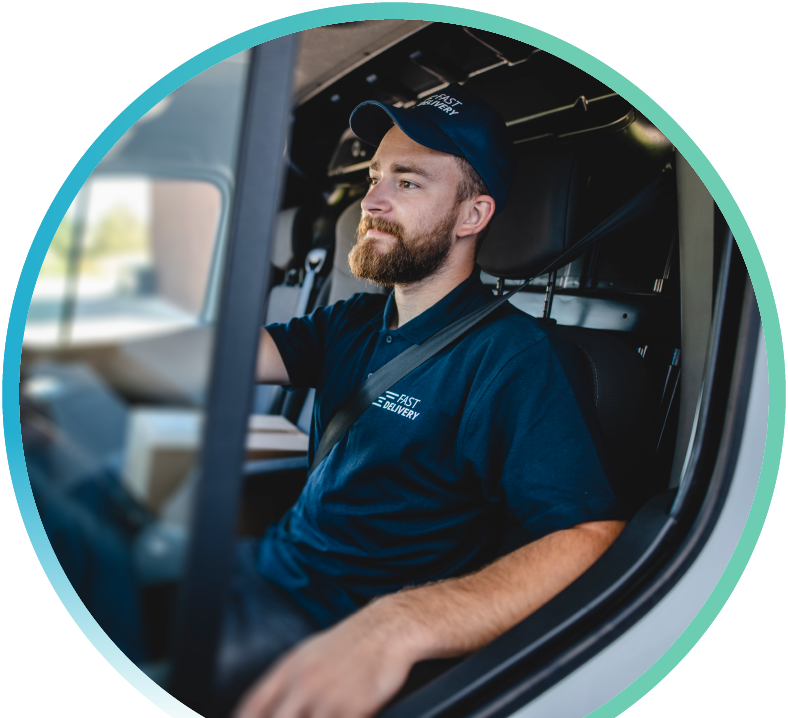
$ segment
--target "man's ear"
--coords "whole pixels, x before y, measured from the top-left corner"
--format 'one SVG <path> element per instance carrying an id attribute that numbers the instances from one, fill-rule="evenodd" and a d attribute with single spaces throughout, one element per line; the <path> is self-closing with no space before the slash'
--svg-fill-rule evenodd
<path id="1" fill-rule="evenodd" d="M 461 213 L 462 221 L 456 233 L 458 237 L 465 237 L 479 234 L 489 223 L 495 212 L 495 201 L 491 196 L 485 195 L 479 195 L 472 199 L 463 202 Z"/>

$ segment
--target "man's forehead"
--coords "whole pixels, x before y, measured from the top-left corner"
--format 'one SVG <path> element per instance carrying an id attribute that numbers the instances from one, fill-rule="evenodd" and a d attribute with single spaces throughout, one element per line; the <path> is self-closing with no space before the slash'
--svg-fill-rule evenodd
<path id="1" fill-rule="evenodd" d="M 397 173 L 411 172 L 426 176 L 438 173 L 442 174 L 446 169 L 455 164 L 452 155 L 429 148 L 416 142 L 409 137 L 398 127 L 394 125 L 385 136 L 372 159 L 370 168 L 375 171 L 386 170 Z"/>

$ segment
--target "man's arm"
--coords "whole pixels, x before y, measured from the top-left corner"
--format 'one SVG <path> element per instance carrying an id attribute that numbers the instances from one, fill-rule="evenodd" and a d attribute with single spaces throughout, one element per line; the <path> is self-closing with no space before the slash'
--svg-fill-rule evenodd
<path id="1" fill-rule="evenodd" d="M 599 520 L 552 533 L 507 555 L 479 571 L 469 575 L 403 591 L 376 600 L 346 620 L 308 640 L 289 653 L 247 693 L 236 714 L 237 718 L 287 718 L 298 717 L 345 718 L 367 718 L 374 715 L 402 687 L 413 664 L 425 659 L 461 656 L 481 647 L 539 608 L 585 572 L 620 534 L 625 522 Z"/>
<path id="2" fill-rule="evenodd" d="M 267 330 L 261 328 L 256 367 L 256 382 L 264 384 L 277 384 L 285 386 L 289 386 L 291 382 L 286 368 L 276 344 Z"/>

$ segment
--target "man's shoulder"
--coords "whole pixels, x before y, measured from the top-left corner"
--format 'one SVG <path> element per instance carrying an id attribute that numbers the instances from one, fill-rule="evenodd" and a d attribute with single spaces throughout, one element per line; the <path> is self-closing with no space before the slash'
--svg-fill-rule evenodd
<path id="1" fill-rule="evenodd" d="M 350 327 L 369 322 L 377 315 L 381 314 L 387 301 L 387 295 L 376 293 L 362 293 L 354 293 L 349 299 L 341 300 L 325 308 L 342 325 Z"/>
<path id="2" fill-rule="evenodd" d="M 497 380 L 505 383 L 515 375 L 527 376 L 531 385 L 541 377 L 554 376 L 557 370 L 568 377 L 584 375 L 581 356 L 577 348 L 542 321 L 506 303 L 494 311 L 477 330 L 468 336 L 466 356 L 473 358 L 470 364 L 484 368 L 484 374 L 497 376 Z"/>
<path id="3" fill-rule="evenodd" d="M 346 299 L 340 300 L 333 304 L 317 308 L 311 318 L 312 322 L 323 327 L 325 341 L 331 342 L 340 340 L 349 334 L 356 334 L 368 325 L 374 325 L 378 318 L 382 316 L 387 299 L 387 295 L 367 293 L 355 293 Z"/>
<path id="4" fill-rule="evenodd" d="M 541 321 L 525 313 L 506 302 L 494 311 L 479 328 L 477 338 L 485 344 L 487 349 L 492 349 L 506 355 L 511 356 L 532 347 L 539 345 L 549 346 L 548 335 L 544 326 Z"/>

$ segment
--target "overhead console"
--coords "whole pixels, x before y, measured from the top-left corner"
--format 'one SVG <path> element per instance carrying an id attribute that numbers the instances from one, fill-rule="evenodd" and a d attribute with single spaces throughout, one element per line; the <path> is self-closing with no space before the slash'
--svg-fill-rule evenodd
<path id="1" fill-rule="evenodd" d="M 614 135 L 622 150 L 630 152 L 654 167 L 670 162 L 673 148 L 669 140 L 652 124 L 619 95 L 611 93 L 598 97 L 589 99 L 581 95 L 572 104 L 508 121 L 508 126 L 516 145 L 527 145 L 531 151 L 554 151 L 581 142 L 603 144 Z M 376 149 L 357 138 L 348 127 L 342 134 L 328 165 L 327 173 L 328 177 L 347 182 L 361 181 Z"/>
<path id="2" fill-rule="evenodd" d="M 555 151 L 578 142 L 607 145 L 612 136 L 621 150 L 653 168 L 670 160 L 673 147 L 664 135 L 620 96 L 594 78 L 562 60 L 529 45 L 496 34 L 451 25 L 431 24 L 348 71 L 343 77 L 309 95 L 297 109 L 293 150 L 296 163 L 302 168 L 317 161 L 318 144 L 326 143 L 319 151 L 325 163 L 313 169 L 334 182 L 351 183 L 362 180 L 375 149 L 354 136 L 348 127 L 348 117 L 357 103 L 372 99 L 407 108 L 451 82 L 458 82 L 501 111 L 516 144 L 528 143 L 530 152 Z"/>

